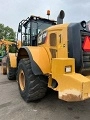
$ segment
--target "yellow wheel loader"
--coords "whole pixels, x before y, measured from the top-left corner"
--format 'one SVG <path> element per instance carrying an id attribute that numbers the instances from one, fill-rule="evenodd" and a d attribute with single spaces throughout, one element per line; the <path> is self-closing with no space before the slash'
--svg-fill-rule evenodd
<path id="1" fill-rule="evenodd" d="M 10 80 L 16 80 L 17 67 L 16 69 L 17 63 L 16 65 L 17 61 L 16 63 L 17 59 L 17 50 L 21 47 L 21 41 L 18 40 L 14 45 L 15 46 L 11 46 L 16 48 L 15 49 L 16 52 L 12 53 L 8 52 L 6 60 L 6 70 L 7 78 Z M 13 67 L 12 68 L 12 66 L 13 66 Z"/>
<path id="2" fill-rule="evenodd" d="M 8 79 L 11 79 L 12 81 L 12 78 L 15 79 L 16 78 L 16 74 L 15 73 L 14 77 L 11 77 L 14 75 L 11 76 L 11 73 L 9 77 L 9 73 L 11 70 L 12 75 L 14 73 L 13 71 L 12 73 L 13 69 L 9 67 L 11 66 L 6 64 L 6 63 L 9 63 L 9 59 L 8 60 L 7 56 L 12 56 L 12 58 L 15 58 L 16 57 L 15 53 L 11 53 L 10 54 L 9 48 L 12 47 L 13 47 L 14 51 L 15 52 L 17 49 L 18 48 L 21 46 L 20 43 L 19 39 L 18 42 L 12 42 L 5 39 L 1 39 L 0 42 L 0 46 L 5 46 L 6 47 L 5 54 L 2 58 L 1 66 L 1 70 L 3 74 L 7 74 L 8 75 Z M 16 70 L 14 70 L 14 71 L 15 71 Z M 8 62 L 7 62 L 7 61 L 8 61 Z M 10 70 L 9 70 L 9 69 L 10 69 Z"/>
<path id="3" fill-rule="evenodd" d="M 19 24 L 18 31 L 20 33 L 21 39 L 21 45 L 23 46 L 18 49 L 17 57 L 9 56 L 9 63 L 7 62 L 8 65 L 12 68 L 17 70 L 16 74 L 20 93 L 23 99 L 27 102 L 34 101 L 39 99 L 45 96 L 48 87 L 56 91 L 58 91 L 58 98 L 69 102 L 76 101 L 81 101 L 90 98 L 90 77 L 89 79 L 90 71 L 90 32 L 87 25 L 85 21 L 78 23 L 63 24 L 64 12 L 62 9 L 61 11 L 58 17 L 57 16 L 57 21 L 47 19 L 36 16 L 32 16 L 27 18 L 26 20 L 22 20 Z"/>

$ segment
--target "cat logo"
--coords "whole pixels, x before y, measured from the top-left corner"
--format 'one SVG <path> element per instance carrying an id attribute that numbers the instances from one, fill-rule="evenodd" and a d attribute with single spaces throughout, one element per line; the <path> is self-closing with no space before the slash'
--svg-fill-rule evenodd
<path id="1" fill-rule="evenodd" d="M 42 36 L 41 34 L 38 38 L 38 44 L 42 43 Z"/>
<path id="2" fill-rule="evenodd" d="M 45 31 L 39 35 L 38 38 L 38 44 L 44 44 L 47 36 L 47 32 Z"/>

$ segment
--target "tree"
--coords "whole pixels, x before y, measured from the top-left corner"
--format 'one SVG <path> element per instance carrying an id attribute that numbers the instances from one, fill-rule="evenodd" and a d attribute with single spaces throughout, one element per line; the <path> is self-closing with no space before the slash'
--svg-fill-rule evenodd
<path id="1" fill-rule="evenodd" d="M 5 27 L 4 24 L 0 24 L 0 39 L 4 39 L 3 38 L 8 40 L 11 41 L 15 41 L 15 33 L 13 29 L 8 26 Z"/>
<path id="2" fill-rule="evenodd" d="M 4 25 L 2 24 L 0 24 L 0 39 L 2 39 L 4 35 Z"/>

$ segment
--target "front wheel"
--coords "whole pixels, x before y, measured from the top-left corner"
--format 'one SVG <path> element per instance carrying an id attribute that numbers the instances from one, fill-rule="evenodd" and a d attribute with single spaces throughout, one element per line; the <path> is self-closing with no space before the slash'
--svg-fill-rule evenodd
<path id="1" fill-rule="evenodd" d="M 17 74 L 18 84 L 20 92 L 21 95 L 23 99 L 27 102 L 34 101 L 44 97 L 47 90 L 47 77 L 42 75 L 34 75 L 31 68 L 30 60 L 27 58 L 23 59 L 21 59 L 18 66 L 18 70 Z"/>

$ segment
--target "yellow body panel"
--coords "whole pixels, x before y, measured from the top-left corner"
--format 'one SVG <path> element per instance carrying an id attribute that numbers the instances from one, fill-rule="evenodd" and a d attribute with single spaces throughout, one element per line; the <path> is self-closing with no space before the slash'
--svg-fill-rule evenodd
<path id="1" fill-rule="evenodd" d="M 49 38 L 48 42 L 50 39 L 49 35 L 50 36 L 51 33 L 55 33 L 56 35 L 56 46 L 53 47 L 52 45 L 51 47 L 49 41 L 47 44 L 49 44 L 50 48 L 52 49 L 56 49 L 56 57 L 59 58 L 67 58 L 68 56 L 68 38 L 67 33 L 68 29 L 67 31 L 68 27 L 68 24 L 58 24 L 60 25 L 56 25 L 51 27 L 47 29 L 48 31 L 48 36 L 49 34 L 48 38 Z"/>
<path id="2" fill-rule="evenodd" d="M 52 78 L 57 79 L 57 77 L 63 74 L 65 74 L 65 66 L 71 66 L 72 72 L 75 72 L 75 65 L 74 64 L 75 62 L 73 58 L 53 58 L 52 61 Z"/>
<path id="3" fill-rule="evenodd" d="M 16 53 L 9 53 L 10 63 L 10 65 L 12 68 L 16 68 L 17 66 L 17 58 L 15 54 Z"/>
<path id="4" fill-rule="evenodd" d="M 45 74 L 50 73 L 50 60 L 48 56 L 48 54 L 44 47 L 29 47 L 28 45 L 28 48 L 33 58 L 33 59 L 35 62 L 40 68 L 44 75 Z"/>
<path id="5" fill-rule="evenodd" d="M 62 24 L 64 25 L 61 24 L 57 25 L 50 27 L 46 30 L 47 32 L 47 39 L 45 43 L 39 46 L 44 46 L 48 53 L 50 53 L 50 49 L 55 50 L 56 50 L 56 57 L 59 58 L 68 58 L 68 38 L 67 34 L 68 24 Z M 50 35 L 54 33 L 55 34 L 56 34 L 56 45 L 54 46 L 50 45 L 50 39 Z M 55 41 L 55 39 L 52 39 L 51 41 L 53 41 L 51 42 Z M 50 54 L 49 55 L 50 57 Z"/>
<path id="6" fill-rule="evenodd" d="M 70 58 L 54 58 L 56 59 L 52 59 L 52 78 L 56 80 L 58 84 L 59 85 L 55 88 L 53 88 L 54 90 L 58 91 L 58 96 L 59 98 L 64 100 L 67 101 L 79 101 L 90 98 L 90 80 L 82 75 L 77 73 L 75 73 L 75 70 L 74 59 Z M 65 66 L 70 66 L 72 67 L 71 71 L 72 70 L 70 73 L 66 73 L 65 70 Z M 52 79 L 49 79 L 49 81 L 48 85 L 51 89 L 52 88 L 51 84 L 52 84 Z"/>
<path id="7" fill-rule="evenodd" d="M 21 41 L 19 39 L 17 42 L 17 47 L 18 49 L 21 48 Z"/>
<path id="8" fill-rule="evenodd" d="M 58 88 L 57 88 L 59 92 L 58 93 L 59 98 L 64 100 L 67 101 L 79 101 L 90 98 L 90 86 L 89 88 L 90 84 L 90 80 L 82 75 L 81 74 L 73 73 L 69 74 L 71 73 L 67 74 L 64 74 L 59 77 L 58 78 L 58 84 L 59 84 Z"/>

